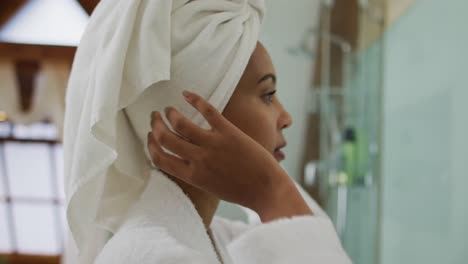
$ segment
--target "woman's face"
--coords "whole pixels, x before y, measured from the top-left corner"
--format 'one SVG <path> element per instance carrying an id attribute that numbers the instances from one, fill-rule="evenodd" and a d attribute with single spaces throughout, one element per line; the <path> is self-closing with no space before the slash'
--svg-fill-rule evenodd
<path id="1" fill-rule="evenodd" d="M 276 89 L 276 79 L 275 70 L 269 55 L 262 44 L 259 41 L 240 80 L 231 98 L 223 112 L 224 116 L 237 127 L 260 144 L 272 154 L 279 162 L 285 158 L 284 153 L 280 150 L 287 144 L 281 131 L 285 128 L 290 126 L 292 122 L 291 116 L 285 110 L 275 95 Z"/>

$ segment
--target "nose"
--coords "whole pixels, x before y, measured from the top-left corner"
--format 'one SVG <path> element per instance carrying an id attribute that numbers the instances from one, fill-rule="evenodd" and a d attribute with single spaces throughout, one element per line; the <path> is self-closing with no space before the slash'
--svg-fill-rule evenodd
<path id="1" fill-rule="evenodd" d="M 284 129 L 289 127 L 292 123 L 292 118 L 290 114 L 286 111 L 282 105 L 280 105 L 280 109 L 281 109 L 280 115 L 278 119 L 278 126 L 280 129 Z"/>

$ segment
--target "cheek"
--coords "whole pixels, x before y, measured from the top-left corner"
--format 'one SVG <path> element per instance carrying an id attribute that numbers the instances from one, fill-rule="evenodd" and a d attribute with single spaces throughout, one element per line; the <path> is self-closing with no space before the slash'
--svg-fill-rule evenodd
<path id="1" fill-rule="evenodd" d="M 257 108 L 253 109 L 249 109 L 243 108 L 242 113 L 238 113 L 235 118 L 232 118 L 231 122 L 235 125 L 241 130 L 252 138 L 260 144 L 269 151 L 273 151 L 276 145 L 276 122 L 272 114 L 266 111 Z"/>
<path id="2" fill-rule="evenodd" d="M 258 120 L 254 120 L 252 130 L 249 136 L 250 136 L 256 141 L 269 151 L 273 151 L 276 145 L 276 133 L 275 126 L 269 120 L 265 119 L 256 119 Z"/>

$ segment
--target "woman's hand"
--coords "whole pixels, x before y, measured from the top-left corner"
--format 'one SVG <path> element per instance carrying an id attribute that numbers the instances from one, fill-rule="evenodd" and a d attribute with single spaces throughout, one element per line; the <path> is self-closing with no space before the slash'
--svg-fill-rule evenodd
<path id="1" fill-rule="evenodd" d="M 210 130 L 200 128 L 173 108 L 166 108 L 166 116 L 170 124 L 177 134 L 172 132 L 163 121 L 159 112 L 153 112 L 151 121 L 152 133 L 148 133 L 148 147 L 154 164 L 167 173 L 194 186 L 213 194 L 221 199 L 248 207 L 255 211 L 265 218 L 275 217 L 276 213 L 270 211 L 276 208 L 285 207 L 280 205 L 292 200 L 284 198 L 289 197 L 295 197 L 294 201 L 300 205 L 303 214 L 311 213 L 304 208 L 305 203 L 302 198 L 298 200 L 294 193 L 300 195 L 289 177 L 279 165 L 275 158 L 259 144 L 231 123 L 215 108 L 201 97 L 192 93 L 184 92 L 185 99 L 201 113 L 211 126 Z M 161 147 L 162 146 L 180 157 L 176 157 L 164 151 Z"/>

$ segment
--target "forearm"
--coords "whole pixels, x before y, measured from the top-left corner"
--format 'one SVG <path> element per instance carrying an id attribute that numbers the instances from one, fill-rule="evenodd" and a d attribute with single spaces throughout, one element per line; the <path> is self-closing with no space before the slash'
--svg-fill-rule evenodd
<path id="1" fill-rule="evenodd" d="M 279 173 L 281 181 L 276 184 L 275 187 L 263 196 L 267 198 L 254 209 L 260 217 L 260 218 L 263 223 L 275 220 L 281 218 L 305 215 L 313 215 L 312 211 L 297 189 L 293 182 L 285 172 L 282 170 L 274 173 Z"/>

